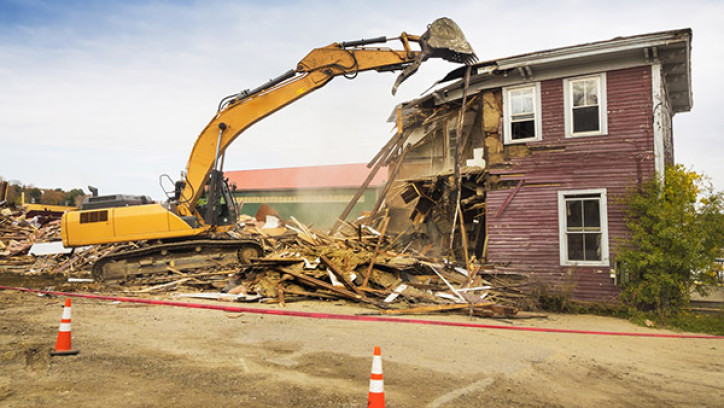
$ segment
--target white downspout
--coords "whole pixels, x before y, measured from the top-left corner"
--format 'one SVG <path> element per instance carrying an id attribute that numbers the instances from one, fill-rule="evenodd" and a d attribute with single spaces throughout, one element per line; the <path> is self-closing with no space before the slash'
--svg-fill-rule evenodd
<path id="1" fill-rule="evenodd" d="M 664 180 L 665 164 L 664 141 L 664 124 L 663 115 L 666 114 L 666 103 L 664 99 L 662 84 L 662 68 L 660 63 L 651 64 L 652 88 L 653 118 L 654 157 L 655 170 L 662 183 Z"/>

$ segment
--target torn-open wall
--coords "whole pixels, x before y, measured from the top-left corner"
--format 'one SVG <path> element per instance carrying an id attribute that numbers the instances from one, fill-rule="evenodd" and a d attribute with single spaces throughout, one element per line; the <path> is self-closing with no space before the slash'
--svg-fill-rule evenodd
<path id="1" fill-rule="evenodd" d="M 398 165 L 399 169 L 385 200 L 391 219 L 388 232 L 405 234 L 401 242 L 427 255 L 451 255 L 453 260 L 464 262 L 462 247 L 462 240 L 467 242 L 468 262 L 485 262 L 486 223 L 486 193 L 492 189 L 510 187 L 516 184 L 510 181 L 501 181 L 499 177 L 490 175 L 489 169 L 502 167 L 510 157 L 529 155 L 529 149 L 521 145 L 504 146 L 502 142 L 502 93 L 499 89 L 477 93 L 468 99 L 464 110 L 460 146 L 461 183 L 460 202 L 466 237 L 461 236 L 458 223 L 453 234 L 457 197 L 455 174 L 457 128 L 460 120 L 461 101 L 456 101 L 436 106 L 432 98 L 409 104 L 402 109 L 403 119 L 403 137 L 411 147 Z M 451 236 L 453 240 L 452 252 L 450 243 Z"/>
<path id="2" fill-rule="evenodd" d="M 376 208 L 376 215 L 389 215 L 388 233 L 393 234 L 395 244 L 427 256 L 444 256 L 459 264 L 481 264 L 486 272 L 523 275 L 547 288 L 581 300 L 611 300 L 619 293 L 619 277 L 615 265 L 616 245 L 627 233 L 620 197 L 673 162 L 671 122 L 674 114 L 691 109 L 691 95 L 689 86 L 690 30 L 673 30 L 532 53 L 474 65 L 468 88 L 462 79 L 407 104 L 398 110 L 398 133 L 379 153 L 392 170 L 384 199 Z M 460 166 L 459 190 L 456 175 L 456 161 Z"/>

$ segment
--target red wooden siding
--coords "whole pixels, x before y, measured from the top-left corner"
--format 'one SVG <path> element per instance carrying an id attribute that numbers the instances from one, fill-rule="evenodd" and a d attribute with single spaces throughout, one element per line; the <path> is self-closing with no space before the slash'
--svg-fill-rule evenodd
<path id="1" fill-rule="evenodd" d="M 489 246 L 488 261 L 499 265 L 498 270 L 527 274 L 533 278 L 557 289 L 569 288 L 574 299 L 592 301 L 607 300 L 620 293 L 610 277 L 610 267 L 574 267 L 560 265 L 558 214 L 558 191 L 607 188 L 608 208 L 609 258 L 614 262 L 616 242 L 626 234 L 621 206 L 616 203 L 617 197 L 642 180 L 651 178 L 654 173 L 653 126 L 651 80 L 651 69 L 647 66 L 607 72 L 608 135 L 572 138 L 566 139 L 564 133 L 563 79 L 545 81 L 541 83 L 542 122 L 543 134 L 541 141 L 528 143 L 528 146 L 565 147 L 564 151 L 538 151 L 527 157 L 512 159 L 513 168 L 490 171 L 494 174 L 524 175 L 525 183 L 500 215 L 496 216 L 513 189 L 504 189 L 487 192 Z"/>

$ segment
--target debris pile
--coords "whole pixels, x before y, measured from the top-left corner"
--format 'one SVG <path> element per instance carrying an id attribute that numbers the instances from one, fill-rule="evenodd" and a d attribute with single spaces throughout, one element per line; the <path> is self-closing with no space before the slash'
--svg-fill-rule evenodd
<path id="1" fill-rule="evenodd" d="M 252 264 L 232 268 L 226 265 L 202 269 L 184 269 L 168 266 L 168 273 L 140 276 L 126 281 L 106 282 L 107 288 L 130 293 L 159 293 L 174 292 L 177 296 L 204 297 L 222 300 L 253 301 L 283 304 L 297 300 L 319 299 L 355 302 L 377 309 L 384 314 L 421 314 L 439 312 L 458 311 L 477 316 L 511 316 L 517 314 L 516 301 L 523 296 L 514 283 L 490 279 L 486 280 L 475 270 L 469 271 L 420 254 L 392 249 L 396 242 L 384 233 L 388 219 L 384 218 L 379 232 L 370 226 L 346 223 L 336 236 L 314 230 L 293 218 L 288 222 L 273 223 L 273 228 L 262 228 L 263 223 L 248 217 L 226 234 L 231 238 L 252 237 L 264 242 L 266 256 L 251 259 Z M 101 245 L 77 248 L 71 254 L 25 255 L 35 242 L 58 240 L 60 236 L 59 221 L 52 221 L 40 226 L 25 220 L 21 213 L 0 218 L 0 240 L 4 248 L 0 256 L 0 270 L 23 270 L 27 273 L 61 274 L 66 277 L 88 278 L 94 261 L 101 257 L 115 252 L 145 246 L 145 241 L 127 244 Z"/>
<path id="2" fill-rule="evenodd" d="M 27 254 L 32 245 L 37 242 L 48 242 L 60 239 L 60 221 L 38 216 L 26 220 L 26 214 L 21 211 L 13 211 L 9 209 L 3 209 L 0 218 L 0 257 L 11 257 Z"/>
<path id="3" fill-rule="evenodd" d="M 420 314 L 456 310 L 479 316 L 512 315 L 517 313 L 516 300 L 524 295 L 516 289 L 517 284 L 497 279 L 494 283 L 478 275 L 479 269 L 471 271 L 444 263 L 436 259 L 392 249 L 394 242 L 384 235 L 387 219 L 381 223 L 381 232 L 367 226 L 349 223 L 336 235 L 329 235 L 319 231 L 313 231 L 292 217 L 292 223 L 287 223 L 285 232 L 276 231 L 276 235 L 265 234 L 263 229 L 255 229 L 270 250 L 266 257 L 254 259 L 253 264 L 236 275 L 229 285 L 229 293 L 239 293 L 245 298 L 252 294 L 283 304 L 291 300 L 311 298 L 338 299 L 371 305 L 385 314 Z"/>

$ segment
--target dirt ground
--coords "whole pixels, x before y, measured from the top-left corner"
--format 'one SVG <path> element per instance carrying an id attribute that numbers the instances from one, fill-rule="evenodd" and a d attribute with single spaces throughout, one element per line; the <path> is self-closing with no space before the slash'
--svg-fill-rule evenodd
<path id="1" fill-rule="evenodd" d="M 64 299 L 11 291 L 0 291 L 0 407 L 72 406 L 183 407 L 220 406 L 266 407 L 365 407 L 373 347 L 380 344 L 382 351 L 387 407 L 652 407 L 673 406 L 724 407 L 724 340 L 647 338 L 530 332 L 393 323 L 326 320 L 123 303 L 73 298 L 73 347 L 82 351 L 77 356 L 51 357 L 47 351 L 54 345 Z M 506 321 L 473 319 L 479 323 L 603 331 L 666 332 L 635 326 L 626 321 L 596 316 L 549 315 L 547 319 Z M 367 313 L 371 310 L 341 303 L 308 302 L 287 304 L 286 309 L 346 314 Z M 428 316 L 421 319 L 469 322 L 470 318 L 462 316 Z M 280 305 L 253 305 L 249 307 L 280 309 Z"/>

